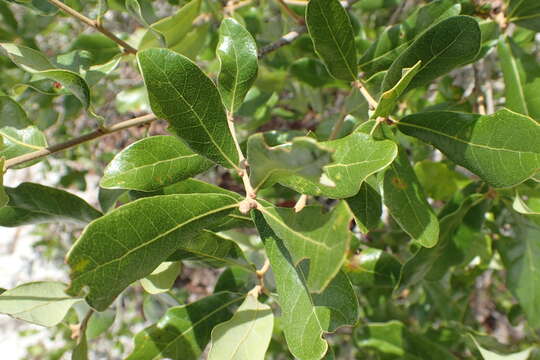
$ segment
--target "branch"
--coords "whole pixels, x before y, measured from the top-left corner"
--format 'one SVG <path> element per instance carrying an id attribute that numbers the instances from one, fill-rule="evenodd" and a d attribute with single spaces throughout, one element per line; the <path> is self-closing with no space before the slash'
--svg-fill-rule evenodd
<path id="1" fill-rule="evenodd" d="M 89 18 L 65 4 L 59 0 L 47 0 L 52 4 L 61 10 L 75 18 L 91 27 L 100 32 L 119 45 L 123 48 L 126 53 L 132 54 L 136 54 L 137 50 L 128 44 L 124 41 L 120 39 L 108 30 L 102 26 L 100 22 L 93 20 Z"/>
<path id="2" fill-rule="evenodd" d="M 301 26 L 284 35 L 276 41 L 259 49 L 258 58 L 260 59 L 269 53 L 274 51 L 286 45 L 290 44 L 303 34 L 307 32 L 307 26 Z"/>
<path id="3" fill-rule="evenodd" d="M 300 25 L 304 25 L 305 24 L 305 20 L 291 9 L 285 2 L 284 0 L 277 0 L 277 1 L 285 11 L 296 23 Z"/>
<path id="4" fill-rule="evenodd" d="M 153 114 L 150 114 L 124 121 L 111 126 L 99 128 L 92 132 L 76 138 L 69 140 L 66 142 L 50 146 L 43 149 L 10 159 L 5 162 L 5 169 L 8 169 L 24 163 L 48 156 L 49 155 L 74 147 L 81 144 L 128 128 L 142 125 L 154 121 L 157 117 Z"/>

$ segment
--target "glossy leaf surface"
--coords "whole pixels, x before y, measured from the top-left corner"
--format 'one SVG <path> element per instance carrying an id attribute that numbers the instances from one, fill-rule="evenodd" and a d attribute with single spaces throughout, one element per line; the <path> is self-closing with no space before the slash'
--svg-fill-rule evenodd
<path id="1" fill-rule="evenodd" d="M 247 93 L 251 87 L 257 76 L 258 69 L 257 52 L 257 47 L 255 41 L 252 36 L 242 25 L 232 18 L 225 18 L 222 22 L 219 29 L 219 42 L 216 51 L 216 53 L 220 61 L 220 70 L 218 78 L 218 88 L 226 108 L 233 114 L 240 108 Z"/>
<path id="2" fill-rule="evenodd" d="M 316 51 L 325 64 L 330 74 L 337 79 L 348 81 L 354 81 L 357 76 L 357 60 L 353 29 L 349 17 L 347 13 L 338 0 L 310 0 L 306 10 L 306 23 Z"/>
<path id="3" fill-rule="evenodd" d="M 218 90 L 210 79 L 189 59 L 168 49 L 149 49 L 139 52 L 137 56 L 147 89 L 152 109 L 156 115 L 165 119 L 169 122 L 172 131 L 179 136 L 196 152 L 225 167 L 236 167 L 238 162 L 238 155 L 227 122 L 226 116 Z"/>
<path id="4" fill-rule="evenodd" d="M 115 188 L 145 191 L 152 191 L 194 176 L 206 170 L 212 166 L 212 162 L 193 152 L 179 139 L 173 136 L 154 136 L 137 141 L 118 153 L 105 169 L 100 185 L 105 188 Z"/>
<path id="5" fill-rule="evenodd" d="M 436 147 L 451 160 L 473 172 L 492 186 L 499 188 L 509 187 L 519 184 L 534 175 L 540 167 L 540 144 L 537 140 L 540 135 L 540 124 L 528 117 L 503 109 L 491 115 L 484 115 L 449 112 L 428 112 L 411 115 L 404 118 L 398 124 L 399 129 L 406 134 L 420 139 Z"/>

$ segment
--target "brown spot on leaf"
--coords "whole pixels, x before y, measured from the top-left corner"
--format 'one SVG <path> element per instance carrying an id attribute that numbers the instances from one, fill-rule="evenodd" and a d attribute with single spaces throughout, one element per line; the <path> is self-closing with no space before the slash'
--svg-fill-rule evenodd
<path id="1" fill-rule="evenodd" d="M 407 188 L 407 184 L 401 179 L 397 177 L 393 177 L 392 179 L 392 183 L 396 188 L 401 189 L 405 189 Z"/>

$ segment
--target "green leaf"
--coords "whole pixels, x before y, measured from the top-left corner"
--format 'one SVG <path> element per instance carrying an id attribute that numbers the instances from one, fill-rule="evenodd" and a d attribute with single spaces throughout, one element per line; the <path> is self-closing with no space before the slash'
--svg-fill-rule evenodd
<path id="1" fill-rule="evenodd" d="M 426 192 L 427 196 L 435 200 L 446 201 L 450 199 L 458 190 L 469 182 L 468 178 L 461 174 L 450 169 L 446 163 L 440 162 L 434 162 L 425 160 L 416 163 L 414 166 L 414 170 L 419 180 Z"/>
<path id="2" fill-rule="evenodd" d="M 367 326 L 367 332 L 364 337 L 363 337 L 356 342 L 359 347 L 367 347 L 376 349 L 383 353 L 399 356 L 403 356 L 405 352 L 404 326 L 402 322 L 395 320 L 384 323 L 369 323 Z"/>
<path id="3" fill-rule="evenodd" d="M 29 126 L 23 129 L 19 129 L 12 127 L 6 127 L 0 128 L 0 155 L 6 159 L 10 159 L 44 149 L 47 145 L 46 139 L 43 133 L 35 126 Z M 31 166 L 40 160 L 36 160 L 16 166 L 15 168 L 19 168 Z"/>
<path id="4" fill-rule="evenodd" d="M 18 319 L 35 324 L 49 327 L 54 326 L 61 322 L 73 304 L 83 300 L 69 296 L 64 292 L 66 285 L 59 282 L 33 282 L 20 285 L 4 292 L 0 296 L 0 313 L 6 314 Z"/>
<path id="5" fill-rule="evenodd" d="M 79 75 L 71 71 L 58 68 L 50 62 L 48 58 L 40 52 L 30 48 L 21 45 L 6 43 L 0 43 L 0 47 L 6 52 L 8 56 L 17 66 L 26 71 L 60 83 L 66 89 L 70 92 L 81 102 L 83 106 L 92 116 L 97 117 L 91 109 L 90 90 L 85 80 Z"/>
<path id="6" fill-rule="evenodd" d="M 70 46 L 69 50 L 85 50 L 92 54 L 92 65 L 96 65 L 103 64 L 108 62 L 121 53 L 120 49 L 117 43 L 100 33 L 95 33 L 91 34 L 80 34 Z"/>
<path id="7" fill-rule="evenodd" d="M 334 81 L 334 80 L 330 75 L 324 64 L 320 60 L 312 58 L 301 58 L 291 63 L 289 70 L 290 74 L 297 78 L 299 80 L 313 87 L 321 87 L 325 85 Z"/>
<path id="8" fill-rule="evenodd" d="M 532 222 L 523 222 L 516 230 L 516 234 L 515 238 L 504 238 L 495 243 L 500 254 L 507 272 L 506 282 L 508 287 L 518 300 L 526 315 L 528 322 L 531 327 L 536 329 L 540 328 L 540 309 L 538 305 L 540 302 L 540 288 L 532 285 L 540 282 L 540 269 L 538 265 L 540 261 L 540 227 Z"/>
<path id="9" fill-rule="evenodd" d="M 220 220 L 238 206 L 236 198 L 227 195 L 211 194 L 192 194 L 156 196 L 137 200 L 114 210 L 87 226 L 67 255 L 67 262 L 71 269 L 71 283 L 68 294 L 79 294 L 83 288 L 88 287 L 86 298 L 89 305 L 100 311 L 106 309 L 122 291 L 134 281 L 149 275 L 155 268 L 169 257 L 181 244 L 181 240 L 197 233 L 204 228 Z M 103 242 L 104 236 L 109 241 Z"/>
<path id="10" fill-rule="evenodd" d="M 72 352 L 71 360 L 88 360 L 88 344 L 86 334 L 82 334 L 78 340 L 76 345 Z"/>
<path id="11" fill-rule="evenodd" d="M 464 200 L 457 209 L 448 213 L 440 219 L 440 237 L 436 246 L 431 248 L 420 248 L 403 266 L 401 271 L 399 283 L 396 289 L 399 294 L 404 288 L 417 284 L 424 279 L 429 280 L 439 280 L 442 273 L 441 264 L 437 264 L 445 256 L 448 249 L 452 247 L 453 241 L 453 237 L 468 211 L 483 200 L 483 196 L 479 194 L 473 194 Z M 440 267 L 435 272 L 431 273 L 432 269 L 437 265 Z M 450 267 L 453 263 L 445 261 L 444 265 Z"/>
<path id="12" fill-rule="evenodd" d="M 28 118 L 26 113 L 19 103 L 12 99 L 11 97 L 3 95 L 4 96 L 0 96 L 0 128 L 7 127 L 12 127 L 18 129 L 22 129 L 32 125 L 32 124 Z"/>
<path id="13" fill-rule="evenodd" d="M 7 205 L 9 198 L 5 191 L 3 184 L 4 170 L 5 158 L 1 157 L 0 158 L 0 209 Z"/>
<path id="14" fill-rule="evenodd" d="M 155 360 L 165 358 L 176 360 L 195 360 L 199 359 L 210 339 L 212 329 L 217 325 L 230 319 L 233 315 L 230 308 L 243 300 L 243 296 L 227 292 L 221 292 L 207 297 L 187 305 L 173 307 L 169 308 L 164 316 L 155 324 L 143 330 L 135 336 L 135 348 L 126 360 Z"/>
<path id="15" fill-rule="evenodd" d="M 127 11 L 131 15 L 136 19 L 138 23 L 145 27 L 148 31 L 143 38 L 142 42 L 143 44 L 146 38 L 146 41 L 150 41 L 149 33 L 150 34 L 154 35 L 161 45 L 166 45 L 166 40 L 163 34 L 152 27 L 150 24 L 155 21 L 156 16 L 153 10 L 151 2 L 136 0 L 125 0 L 125 6 Z"/>
<path id="16" fill-rule="evenodd" d="M 289 143 L 272 147 L 268 147 L 263 133 L 256 133 L 248 139 L 248 147 L 247 154 L 250 167 L 250 178 L 252 185 L 256 190 L 274 185 L 277 182 L 286 177 L 304 178 L 316 183 L 319 183 L 323 171 L 323 167 L 331 162 L 330 151 L 315 140 L 308 137 L 296 137 Z"/>
<path id="17" fill-rule="evenodd" d="M 341 326 L 353 325 L 358 321 L 359 311 L 358 301 L 348 278 L 343 272 L 339 272 L 321 294 L 311 294 L 306 285 L 306 279 L 309 275 L 305 261 L 298 267 L 293 266 L 293 260 L 283 242 L 271 229 L 260 212 L 254 210 L 253 215 L 256 226 L 264 242 L 267 255 L 270 261 L 274 275 L 278 294 L 278 302 L 282 310 L 281 323 L 289 349 L 294 356 L 301 360 L 321 359 L 328 350 L 328 344 L 322 337 L 324 333 L 332 332 Z"/>
<path id="18" fill-rule="evenodd" d="M 359 192 L 362 182 L 371 175 L 384 169 L 393 161 L 397 154 L 397 145 L 391 140 L 376 140 L 364 133 L 355 132 L 347 136 L 336 140 L 318 143 L 323 147 L 333 152 L 332 158 L 333 162 L 323 168 L 327 178 L 324 185 L 306 178 L 294 175 L 279 179 L 280 184 L 303 194 L 318 196 L 324 196 L 332 198 L 346 198 L 354 196 Z"/>
<path id="19" fill-rule="evenodd" d="M 432 208 L 427 201 L 425 193 L 411 165 L 404 149 L 400 148 L 398 156 L 394 162 L 386 169 L 384 173 L 380 173 L 379 180 L 384 204 L 389 210 L 392 216 L 400 226 L 415 242 L 424 247 L 432 247 L 436 245 L 439 238 L 439 224 L 436 216 Z"/>
<path id="20" fill-rule="evenodd" d="M 364 287 L 393 288 L 398 283 L 401 267 L 401 263 L 393 256 L 382 250 L 374 248 L 361 249 L 358 254 L 354 254 L 348 258 L 343 269 L 354 285 Z"/>
<path id="21" fill-rule="evenodd" d="M 488 350 L 482 347 L 474 337 L 474 336 L 470 335 L 482 356 L 483 360 L 527 360 L 529 357 L 533 349 L 532 347 L 516 353 L 504 355 L 499 354 Z"/>
<path id="22" fill-rule="evenodd" d="M 507 37 L 499 40 L 498 47 L 498 52 L 504 77 L 505 87 L 505 106 L 511 110 L 529 116 L 540 121 L 540 101 L 538 94 L 540 91 L 540 66 L 535 57 L 521 48 L 510 38 Z"/>
<path id="23" fill-rule="evenodd" d="M 456 4 L 451 0 L 437 0 L 420 7 L 409 16 L 402 24 L 398 24 L 387 28 L 382 32 L 364 54 L 359 61 L 359 67 L 363 71 L 370 77 L 376 73 L 388 69 L 396 58 L 417 38 L 434 24 L 453 16 L 459 15 L 461 8 L 461 4 Z"/>
<path id="24" fill-rule="evenodd" d="M 354 217 L 356 224 L 362 233 L 366 233 L 375 228 L 376 228 L 380 221 L 382 214 L 382 199 L 378 192 L 370 186 L 367 182 L 363 182 L 358 193 L 355 196 L 345 199 Z"/>
<path id="25" fill-rule="evenodd" d="M 351 22 L 346 10 L 342 6 L 338 0 L 310 0 L 306 10 L 306 24 L 313 42 L 315 50 L 325 64 L 330 74 L 337 79 L 348 81 L 354 81 L 357 77 L 357 64 L 356 47 L 354 39 L 354 34 Z"/>
<path id="26" fill-rule="evenodd" d="M 176 279 L 180 273 L 183 265 L 179 262 L 163 262 L 149 275 L 144 278 L 140 280 L 141 285 L 145 291 L 151 294 L 155 294 L 162 293 L 167 291 L 173 286 Z"/>
<path id="27" fill-rule="evenodd" d="M 216 52 L 220 62 L 220 70 L 218 78 L 218 88 L 226 108 L 233 114 L 235 113 L 242 104 L 247 93 L 256 79 L 258 70 L 257 51 L 257 47 L 255 41 L 249 32 L 240 24 L 232 18 L 226 18 L 222 21 L 219 31 L 219 41 Z"/>
<path id="28" fill-rule="evenodd" d="M 375 118 L 380 117 L 385 117 L 389 116 L 395 107 L 397 103 L 399 98 L 403 93 L 409 84 L 420 70 L 422 63 L 420 59 L 412 68 L 403 68 L 403 74 L 399 81 L 390 89 L 386 91 L 381 95 L 379 100 L 378 105 L 371 117 L 375 119 Z"/>
<path id="29" fill-rule="evenodd" d="M 310 291 L 319 293 L 324 290 L 340 269 L 345 260 L 346 251 L 349 247 L 351 234 L 349 230 L 349 224 L 351 216 L 345 203 L 341 201 L 333 210 L 325 214 L 319 206 L 308 206 L 297 214 L 293 208 L 279 208 L 271 206 L 264 206 L 259 209 L 262 213 L 268 225 L 281 240 L 289 252 L 295 266 L 305 259 L 309 260 L 309 274 L 305 281 Z"/>
<path id="30" fill-rule="evenodd" d="M 100 186 L 106 188 L 114 188 L 131 189 L 143 191 L 153 191 L 196 175 L 206 170 L 212 165 L 210 161 L 194 153 L 179 139 L 173 136 L 153 136 L 135 142 L 116 155 L 104 171 L 104 175 L 100 182 Z"/>
<path id="31" fill-rule="evenodd" d="M 183 41 L 193 27 L 193 23 L 200 13 L 201 4 L 201 0 L 194 0 L 189 2 L 179 9 L 177 13 L 171 16 L 162 19 L 152 24 L 150 29 L 146 32 L 141 41 L 138 48 L 140 51 L 148 48 L 161 46 L 160 42 L 165 38 L 166 47 L 172 49 L 182 44 Z M 160 36 L 156 36 L 156 34 L 160 34 Z"/>
<path id="32" fill-rule="evenodd" d="M 414 88 L 428 84 L 433 80 L 474 59 L 479 51 L 481 40 L 481 32 L 477 22 L 474 18 L 466 16 L 455 16 L 444 20 L 432 27 L 415 40 L 393 63 L 386 74 L 382 86 L 382 90 L 387 91 L 395 86 L 400 81 L 404 69 L 413 67 L 417 62 L 421 61 L 420 69 L 403 91 L 405 93 Z"/>
<path id="33" fill-rule="evenodd" d="M 81 198 L 66 191 L 33 183 L 23 183 L 15 188 L 6 187 L 5 189 L 9 199 L 8 205 L 0 209 L 0 226 L 11 227 L 15 227 L 23 225 L 52 222 L 74 222 L 80 224 L 85 224 L 103 215 L 91 206 Z"/>
<path id="34" fill-rule="evenodd" d="M 138 52 L 137 56 L 147 89 L 152 109 L 157 116 L 165 119 L 170 123 L 172 131 L 183 139 L 196 152 L 223 166 L 231 168 L 237 167 L 238 161 L 238 154 L 233 141 L 219 93 L 212 81 L 192 62 L 187 58 L 170 50 L 164 49 L 150 49 Z"/>
<path id="35" fill-rule="evenodd" d="M 540 216 L 540 208 L 532 208 L 522 199 L 517 191 L 516 190 L 516 195 L 513 202 L 512 207 L 514 210 L 521 214 L 527 215 L 534 219 L 535 218 L 539 218 Z"/>
<path id="36" fill-rule="evenodd" d="M 507 12 L 507 17 L 508 21 L 513 22 L 520 26 L 537 32 L 540 31 L 540 4 L 535 0 L 509 0 Z"/>
<path id="37" fill-rule="evenodd" d="M 249 293 L 244 301 L 230 320 L 220 324 L 213 329 L 211 334 L 212 340 L 210 349 L 207 360 L 264 360 L 266 351 L 271 340 L 273 327 L 273 314 L 270 306 L 260 303 L 255 295 Z"/>
<path id="38" fill-rule="evenodd" d="M 229 238 L 204 229 L 201 233 L 183 241 L 180 246 L 169 258 L 169 260 L 198 261 L 210 266 L 218 268 L 228 266 L 237 266 L 249 271 L 254 271 L 245 257 L 243 252 L 237 244 Z"/>
<path id="39" fill-rule="evenodd" d="M 399 129 L 407 135 L 416 137 L 436 147 L 451 160 L 473 172 L 493 187 L 500 188 L 515 186 L 536 174 L 540 166 L 540 144 L 537 140 L 540 136 L 540 124 L 528 117 L 503 109 L 491 115 L 483 115 L 441 111 L 413 114 L 402 119 L 398 124 Z"/>

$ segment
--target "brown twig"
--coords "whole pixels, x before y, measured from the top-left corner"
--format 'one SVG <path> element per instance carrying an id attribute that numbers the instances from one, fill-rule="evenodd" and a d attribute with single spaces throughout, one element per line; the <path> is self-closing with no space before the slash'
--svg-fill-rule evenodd
<path id="1" fill-rule="evenodd" d="M 143 125 L 155 120 L 156 116 L 153 114 L 150 114 L 120 122 L 109 127 L 102 127 L 82 136 L 69 140 L 66 142 L 50 146 L 37 151 L 33 152 L 10 159 L 5 162 L 5 169 L 8 169 L 24 163 L 38 159 L 76 146 L 94 139 L 126 129 L 131 127 Z"/>
<path id="2" fill-rule="evenodd" d="M 303 25 L 305 24 L 305 20 L 295 12 L 286 4 L 284 0 L 277 0 L 277 1 L 281 6 L 286 13 L 299 25 Z"/>
<path id="3" fill-rule="evenodd" d="M 94 20 L 89 18 L 65 4 L 59 0 L 47 0 L 52 4 L 61 10 L 73 17 L 93 28 L 100 32 L 119 45 L 123 48 L 126 53 L 132 54 L 136 54 L 137 50 L 128 44 L 124 41 L 120 39 L 104 27 L 102 26 L 101 22 Z"/>

